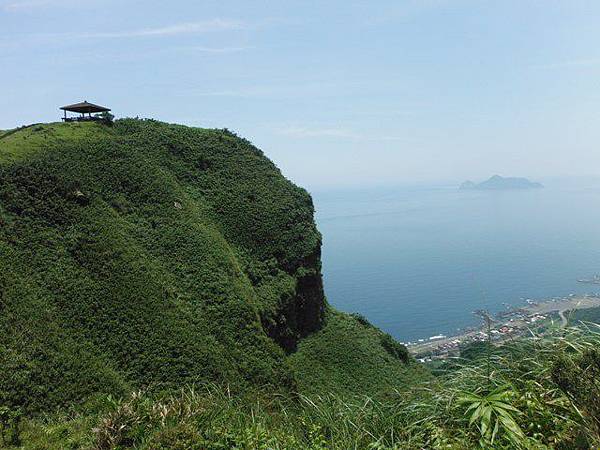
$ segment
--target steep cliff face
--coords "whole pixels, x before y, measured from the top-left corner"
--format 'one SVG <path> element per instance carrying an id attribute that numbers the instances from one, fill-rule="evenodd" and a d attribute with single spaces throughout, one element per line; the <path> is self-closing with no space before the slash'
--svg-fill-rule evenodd
<path id="1" fill-rule="evenodd" d="M 276 308 L 263 315 L 262 320 L 263 325 L 269 336 L 273 339 L 288 353 L 295 351 L 300 339 L 320 329 L 323 324 L 325 309 L 324 295 L 322 278 L 320 270 L 321 266 L 320 259 L 320 243 L 312 254 L 298 261 L 298 267 L 293 271 L 288 273 L 295 276 L 295 291 L 290 295 L 283 294 L 280 298 Z"/>
<path id="2" fill-rule="evenodd" d="M 20 405 L 33 412 L 79 401 L 97 392 L 121 393 L 140 386 L 179 387 L 188 382 L 216 382 L 237 390 L 266 385 L 295 390 L 302 383 L 302 366 L 288 361 L 304 338 L 326 327 L 327 308 L 323 291 L 320 256 L 321 239 L 313 219 L 314 208 L 308 192 L 290 183 L 256 146 L 226 130 L 206 130 L 141 120 L 120 120 L 111 127 L 94 123 L 36 125 L 0 138 L 0 371 L 5 374 L 0 380 L 0 404 Z M 296 359 L 310 365 L 311 355 Z M 343 349 L 348 359 L 353 349 Z"/>

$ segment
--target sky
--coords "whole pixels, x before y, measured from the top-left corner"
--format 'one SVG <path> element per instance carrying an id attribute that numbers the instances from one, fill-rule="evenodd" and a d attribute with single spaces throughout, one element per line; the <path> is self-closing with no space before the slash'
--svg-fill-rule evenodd
<path id="1" fill-rule="evenodd" d="M 310 190 L 480 180 L 495 174 L 536 178 L 600 174 L 600 2 L 577 0 L 373 0 L 369 1 L 253 0 L 0 0 L 0 130 L 31 123 L 57 121 L 60 117 L 59 106 L 85 100 L 111 107 L 117 117 L 144 117 L 202 127 L 229 128 L 252 141 L 279 166 L 287 177 Z"/>

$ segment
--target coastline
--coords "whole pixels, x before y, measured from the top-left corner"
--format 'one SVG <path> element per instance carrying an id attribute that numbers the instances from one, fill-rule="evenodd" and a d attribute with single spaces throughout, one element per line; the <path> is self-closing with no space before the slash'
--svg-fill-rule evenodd
<path id="1" fill-rule="evenodd" d="M 409 351 L 422 362 L 428 362 L 435 359 L 444 359 L 458 354 L 462 345 L 474 342 L 481 342 L 491 339 L 495 344 L 525 334 L 533 328 L 538 328 L 544 324 L 554 326 L 556 321 L 560 321 L 560 327 L 566 326 L 568 321 L 564 313 L 568 311 L 600 307 L 600 294 L 592 294 L 580 295 L 572 294 L 566 297 L 540 301 L 527 300 L 525 305 L 512 307 L 506 311 L 500 312 L 492 316 L 483 311 L 477 311 L 473 313 L 482 317 L 482 325 L 450 336 L 439 335 L 413 342 L 405 343 Z M 488 335 L 488 326 L 485 319 L 489 318 L 490 335 Z"/>

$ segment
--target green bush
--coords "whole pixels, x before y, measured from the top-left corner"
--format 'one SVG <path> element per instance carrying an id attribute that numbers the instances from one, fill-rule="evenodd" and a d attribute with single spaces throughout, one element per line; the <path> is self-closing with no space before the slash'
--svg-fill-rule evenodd
<path id="1" fill-rule="evenodd" d="M 103 121 L 108 124 L 112 124 L 115 116 L 109 112 L 103 112 L 101 113 L 96 115 L 97 118 L 102 120 Z"/>
<path id="2" fill-rule="evenodd" d="M 4 445 L 11 445 L 18 446 L 21 442 L 20 430 L 23 413 L 19 408 L 10 408 L 3 405 L 0 409 L 0 441 L 4 447 Z"/>
<path id="3" fill-rule="evenodd" d="M 391 335 L 385 333 L 381 335 L 380 340 L 381 344 L 386 351 L 395 358 L 399 359 L 405 363 L 408 363 L 410 358 L 409 353 L 406 347 L 393 339 Z"/>

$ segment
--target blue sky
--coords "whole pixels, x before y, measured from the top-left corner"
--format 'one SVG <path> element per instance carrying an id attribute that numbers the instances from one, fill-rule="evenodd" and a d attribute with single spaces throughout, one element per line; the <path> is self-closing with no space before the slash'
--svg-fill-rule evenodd
<path id="1" fill-rule="evenodd" d="M 312 190 L 327 187 L 387 185 L 485 178 L 495 173 L 534 177 L 600 174 L 600 1 L 509 0 L 281 1 L 0 0 L 0 129 L 60 118 L 58 106 L 84 99 L 112 107 L 117 116 L 140 116 L 204 127 L 227 127 L 250 139 L 280 166 L 288 177 Z"/>

